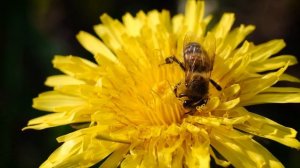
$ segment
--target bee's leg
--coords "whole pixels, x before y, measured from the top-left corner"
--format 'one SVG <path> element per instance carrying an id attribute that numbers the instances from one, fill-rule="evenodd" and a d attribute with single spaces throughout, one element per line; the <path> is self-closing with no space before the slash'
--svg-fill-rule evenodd
<path id="1" fill-rule="evenodd" d="M 185 70 L 185 68 L 182 62 L 181 62 L 174 56 L 169 56 L 171 57 L 167 57 L 165 60 L 165 63 L 168 64 L 170 64 L 174 62 L 178 64 L 180 66 L 182 70 Z"/>
<path id="2" fill-rule="evenodd" d="M 200 105 L 205 105 L 208 101 L 208 96 L 207 98 L 203 98 L 195 102 L 192 102 L 191 106 L 193 107 L 202 106 Z"/>
<path id="3" fill-rule="evenodd" d="M 178 88 L 181 83 L 182 82 L 180 82 L 176 84 L 173 90 L 176 97 L 180 98 L 180 95 L 178 95 Z"/>
<path id="4" fill-rule="evenodd" d="M 211 79 L 209 79 L 212 85 L 219 91 L 223 90 L 222 89 L 222 87 L 213 80 Z"/>

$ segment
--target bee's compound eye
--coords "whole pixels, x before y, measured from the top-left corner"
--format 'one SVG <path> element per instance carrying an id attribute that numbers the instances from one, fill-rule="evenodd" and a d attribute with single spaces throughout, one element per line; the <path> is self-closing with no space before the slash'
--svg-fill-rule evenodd
<path id="1" fill-rule="evenodd" d="M 186 108 L 190 108 L 191 102 L 190 100 L 184 100 L 183 103 L 183 107 Z"/>

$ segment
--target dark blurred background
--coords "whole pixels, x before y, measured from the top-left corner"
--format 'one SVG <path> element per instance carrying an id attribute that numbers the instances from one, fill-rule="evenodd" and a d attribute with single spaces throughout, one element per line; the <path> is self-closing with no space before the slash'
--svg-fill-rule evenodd
<path id="1" fill-rule="evenodd" d="M 76 40 L 75 36 L 81 29 L 93 33 L 93 25 L 99 24 L 99 16 L 105 12 L 115 18 L 120 18 L 126 11 L 134 14 L 140 10 L 148 11 L 152 9 L 169 9 L 173 15 L 181 10 L 180 5 L 184 4 L 182 0 L 166 0 L 162 1 L 140 0 L 111 0 L 110 2 L 102 0 L 41 0 L 11 0 L 1 4 L 0 37 L 1 78 L 0 101 L 0 146 L 0 167 L 16 167 L 29 168 L 38 167 L 59 145 L 54 138 L 72 130 L 67 126 L 39 131 L 30 130 L 23 132 L 21 130 L 29 119 L 45 114 L 31 108 L 32 98 L 36 97 L 39 93 L 50 89 L 43 85 L 47 76 L 60 73 L 52 68 L 51 60 L 55 54 L 65 55 L 69 54 L 78 55 L 92 60 L 92 55 L 83 49 Z M 296 55 L 300 59 L 300 49 L 299 45 L 300 35 L 299 23 L 300 19 L 300 0 L 207 0 L 207 10 L 215 15 L 215 21 L 220 17 L 222 12 L 236 12 L 236 26 L 242 23 L 256 25 L 256 31 L 247 38 L 257 44 L 276 38 L 284 38 L 288 46 L 281 53 Z M 253 107 L 251 109 L 283 124 L 300 131 L 300 104 L 272 104 Z M 258 139 L 258 141 L 268 148 L 286 167 L 300 168 L 300 152 L 268 140 Z M 287 71 L 300 78 L 300 66 L 296 65 Z M 299 88 L 300 84 L 289 84 Z"/>

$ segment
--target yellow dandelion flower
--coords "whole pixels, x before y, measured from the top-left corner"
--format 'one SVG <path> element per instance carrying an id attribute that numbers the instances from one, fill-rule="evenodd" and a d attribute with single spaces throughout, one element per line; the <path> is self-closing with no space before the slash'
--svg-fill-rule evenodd
<path id="1" fill-rule="evenodd" d="M 283 166 L 270 152 L 252 138 L 255 136 L 267 138 L 293 148 L 300 149 L 300 142 L 295 138 L 297 133 L 294 129 L 286 127 L 262 116 L 248 111 L 245 106 L 267 103 L 300 103 L 300 89 L 288 87 L 275 87 L 274 84 L 281 81 L 299 82 L 299 79 L 284 73 L 288 66 L 297 64 L 296 57 L 289 55 L 272 56 L 281 50 L 285 45 L 283 40 L 278 39 L 257 45 L 243 39 L 255 29 L 253 25 L 243 25 L 231 30 L 234 20 L 234 13 L 225 13 L 217 24 L 211 29 L 206 29 L 213 16 L 204 17 L 204 1 L 189 0 L 186 5 L 185 13 L 171 17 L 168 11 L 164 10 L 160 12 L 155 10 L 145 13 L 141 11 L 134 16 L 127 13 L 123 17 L 121 22 L 112 18 L 105 14 L 100 17 L 101 24 L 94 26 L 95 31 L 101 40 L 86 32 L 80 32 L 77 37 L 82 46 L 94 55 L 95 63 L 76 56 L 55 56 L 53 61 L 54 67 L 62 71 L 64 75 L 51 76 L 44 83 L 48 86 L 53 87 L 53 91 L 44 92 L 33 100 L 33 107 L 51 113 L 41 117 L 30 120 L 26 129 L 41 129 L 70 124 L 77 128 L 74 132 L 57 138 L 58 142 L 64 142 L 41 166 L 42 168 L 53 167 L 90 167 L 102 161 L 101 168 L 119 166 L 124 168 L 145 167 L 190 167 L 210 167 L 211 156 L 217 165 L 226 166 L 231 164 L 236 167 L 270 167 L 275 168 Z M 187 38 L 191 38 L 194 43 L 199 45 L 208 57 L 214 63 L 212 72 L 207 76 L 222 88 L 218 90 L 210 82 L 206 101 L 199 103 L 193 101 L 192 112 L 183 107 L 183 102 L 194 97 L 177 98 L 173 88 L 178 88 L 178 92 L 184 92 L 189 86 L 177 84 L 190 76 L 176 64 L 163 65 L 167 57 L 174 56 L 182 62 Z M 197 73 L 202 72 L 198 68 Z"/>

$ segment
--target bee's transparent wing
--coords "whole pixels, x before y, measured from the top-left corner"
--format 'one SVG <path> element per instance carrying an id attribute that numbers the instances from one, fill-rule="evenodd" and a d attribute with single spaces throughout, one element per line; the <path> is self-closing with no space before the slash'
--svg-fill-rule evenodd
<path id="1" fill-rule="evenodd" d="M 209 58 L 210 62 L 209 64 L 210 68 L 209 78 L 211 75 L 211 73 L 213 70 L 215 59 L 216 53 L 215 55 L 216 51 L 216 41 L 215 37 L 211 34 L 207 34 L 207 35 L 204 41 L 203 42 L 204 49 Z"/>
<path id="2" fill-rule="evenodd" d="M 185 50 L 188 45 L 188 44 L 192 42 L 192 33 L 188 32 L 188 34 L 187 32 L 184 38 L 183 45 L 183 51 L 184 65 L 186 69 L 185 74 L 185 81 L 188 82 L 190 81 L 193 74 L 194 69 L 195 65 L 195 61 L 191 61 L 191 59 L 190 55 L 186 55 L 185 52 Z"/>

